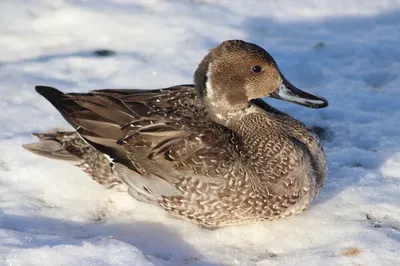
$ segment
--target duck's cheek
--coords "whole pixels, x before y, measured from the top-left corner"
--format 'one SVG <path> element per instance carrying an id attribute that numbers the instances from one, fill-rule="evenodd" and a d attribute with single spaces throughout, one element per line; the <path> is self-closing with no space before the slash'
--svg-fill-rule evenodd
<path id="1" fill-rule="evenodd" d="M 268 96 L 270 93 L 268 89 L 270 87 L 260 80 L 258 80 L 255 82 L 248 83 L 245 87 L 246 89 L 246 94 L 248 101 L 259 98 L 262 98 Z"/>

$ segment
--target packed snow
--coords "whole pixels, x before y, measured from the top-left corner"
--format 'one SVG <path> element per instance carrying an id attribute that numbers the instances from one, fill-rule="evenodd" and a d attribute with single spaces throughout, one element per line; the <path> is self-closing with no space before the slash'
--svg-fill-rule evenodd
<path id="1" fill-rule="evenodd" d="M 243 1 L 235 0 L 91 0 L 2 0 L 0 4 L 0 171 L 0 265 L 316 265 L 400 265 L 400 37 L 400 2 L 395 0 L 336 1 L 320 0 Z M 285 76 L 294 84 L 310 92 L 328 98 L 329 108 L 314 110 L 267 98 L 269 103 L 303 121 L 321 135 L 330 166 L 326 183 L 315 203 L 303 214 L 282 220 L 230 227 L 210 231 L 171 217 L 157 207 L 138 202 L 125 193 L 104 189 L 73 165 L 38 157 L 24 150 L 20 145 L 35 141 L 29 134 L 59 127 L 70 128 L 56 110 L 33 90 L 35 85 L 50 85 L 67 92 L 106 88 L 157 88 L 192 82 L 192 75 L 198 63 L 208 50 L 225 39 L 242 39 L 261 45 L 273 55 Z M 109 49 L 117 53 L 107 56 L 96 56 L 93 52 L 100 49 Z"/>

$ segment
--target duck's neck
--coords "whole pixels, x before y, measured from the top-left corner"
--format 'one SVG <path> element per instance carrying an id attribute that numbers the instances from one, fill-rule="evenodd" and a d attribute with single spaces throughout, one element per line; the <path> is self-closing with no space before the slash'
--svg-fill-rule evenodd
<path id="1" fill-rule="evenodd" d="M 278 131 L 280 131 L 280 125 L 275 122 L 268 114 L 259 107 L 251 105 L 238 109 L 229 109 L 223 106 L 219 106 L 213 102 L 213 105 L 205 105 L 207 106 L 209 118 L 215 122 L 224 126 L 231 130 L 239 137 L 242 151 L 246 151 L 250 154 L 258 154 L 259 152 L 263 153 L 266 149 L 265 145 L 267 144 L 269 137 L 274 136 L 279 137 Z M 260 158 L 252 158 L 253 161 L 260 161 Z"/>
<path id="2" fill-rule="evenodd" d="M 256 107 L 251 105 L 247 103 L 239 104 L 236 105 L 228 104 L 227 101 L 218 101 L 207 99 L 204 99 L 204 104 L 208 111 L 208 115 L 211 120 L 228 128 L 235 131 L 232 127 L 232 122 L 241 120 L 245 116 L 252 112 L 256 111 Z"/>

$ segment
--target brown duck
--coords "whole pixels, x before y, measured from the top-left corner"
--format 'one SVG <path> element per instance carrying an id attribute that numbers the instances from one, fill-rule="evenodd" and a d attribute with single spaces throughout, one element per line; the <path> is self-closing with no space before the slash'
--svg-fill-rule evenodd
<path id="1" fill-rule="evenodd" d="M 328 105 L 326 100 L 299 90 L 285 79 L 274 60 L 265 50 L 257 45 L 238 40 L 224 41 L 209 52 L 199 65 L 194 75 L 194 85 L 183 85 L 157 90 L 98 90 L 87 93 L 63 93 L 51 87 L 37 86 L 36 90 L 50 102 L 77 131 L 34 134 L 41 141 L 23 146 L 30 151 L 46 157 L 70 161 L 82 168 L 96 181 L 108 188 L 118 184 L 125 184 L 130 194 L 137 199 L 158 205 L 167 211 L 206 227 L 218 227 L 280 218 L 299 213 L 306 209 L 317 195 L 323 184 L 327 173 L 326 158 L 317 136 L 302 123 L 268 105 L 260 98 L 267 96 L 285 100 L 312 108 L 322 108 Z"/>

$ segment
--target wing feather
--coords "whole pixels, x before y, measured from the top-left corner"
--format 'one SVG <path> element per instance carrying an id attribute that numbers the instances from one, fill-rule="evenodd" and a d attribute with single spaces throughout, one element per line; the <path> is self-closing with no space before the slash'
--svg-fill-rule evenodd
<path id="1" fill-rule="evenodd" d="M 37 87 L 37 91 L 52 103 L 75 129 L 85 141 L 101 152 L 106 154 L 112 158 L 114 163 L 112 169 L 119 178 L 130 187 L 144 193 L 151 194 L 154 198 L 159 199 L 163 196 L 175 196 L 181 193 L 175 186 L 185 178 L 196 179 L 212 184 L 220 183 L 225 173 L 215 169 L 218 165 L 234 161 L 235 152 L 238 140 L 235 134 L 228 129 L 216 124 L 208 119 L 201 102 L 197 99 L 194 87 L 190 85 L 183 85 L 165 89 L 148 91 L 138 90 L 98 90 L 85 94 L 74 93 L 64 94 L 51 87 Z"/>

